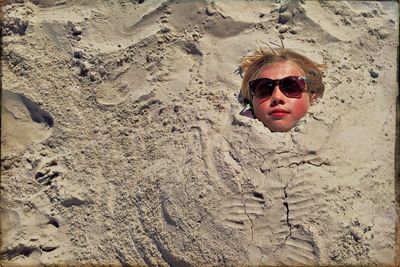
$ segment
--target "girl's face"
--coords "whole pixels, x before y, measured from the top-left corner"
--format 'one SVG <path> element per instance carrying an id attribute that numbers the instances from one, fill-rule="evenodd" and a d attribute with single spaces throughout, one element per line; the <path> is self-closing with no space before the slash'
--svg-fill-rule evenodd
<path id="1" fill-rule="evenodd" d="M 271 97 L 267 98 L 261 98 L 254 96 L 252 100 L 253 108 L 256 117 L 269 129 L 274 132 L 282 132 L 289 131 L 307 112 L 310 105 L 311 101 L 315 99 L 316 94 L 314 94 L 310 97 L 306 91 L 302 93 L 300 98 L 291 98 L 286 96 L 281 92 L 278 83 L 272 93 Z M 290 76 L 306 77 L 305 76 L 304 72 L 296 65 L 288 61 L 280 62 L 265 67 L 256 78 L 268 78 L 274 80 L 281 79 Z"/>

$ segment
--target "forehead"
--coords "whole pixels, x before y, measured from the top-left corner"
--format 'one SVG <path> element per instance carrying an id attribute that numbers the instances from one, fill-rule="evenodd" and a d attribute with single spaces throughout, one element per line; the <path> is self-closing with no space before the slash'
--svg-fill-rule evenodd
<path id="1" fill-rule="evenodd" d="M 258 73 L 257 78 L 261 78 L 280 79 L 289 76 L 304 76 L 304 72 L 303 71 L 300 67 L 293 63 L 289 61 L 282 61 L 280 62 L 274 63 L 261 68 L 260 72 Z"/>

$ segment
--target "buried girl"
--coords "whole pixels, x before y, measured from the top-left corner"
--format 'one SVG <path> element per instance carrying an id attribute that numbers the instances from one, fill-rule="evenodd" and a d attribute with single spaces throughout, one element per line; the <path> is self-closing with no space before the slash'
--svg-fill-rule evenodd
<path id="1" fill-rule="evenodd" d="M 241 61 L 240 67 L 244 73 L 241 89 L 241 96 L 250 104 L 254 116 L 273 132 L 284 132 L 288 131 L 295 126 L 298 121 L 306 114 L 310 105 L 314 103 L 317 98 L 322 96 L 324 91 L 324 85 L 322 79 L 322 71 L 323 65 L 318 64 L 307 58 L 291 50 L 282 48 L 283 49 L 269 50 L 258 49 L 254 54 L 245 56 Z"/>

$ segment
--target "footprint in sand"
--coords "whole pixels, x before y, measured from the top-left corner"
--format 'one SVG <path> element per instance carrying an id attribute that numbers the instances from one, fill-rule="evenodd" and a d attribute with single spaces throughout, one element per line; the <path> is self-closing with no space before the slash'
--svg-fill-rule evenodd
<path id="1" fill-rule="evenodd" d="M 133 66 L 123 73 L 123 74 L 113 78 L 100 85 L 96 92 L 96 99 L 99 104 L 106 105 L 116 105 L 122 102 L 126 99 L 131 95 L 135 99 L 139 97 L 149 93 L 149 85 L 146 79 L 146 71 L 142 69 Z"/>
<path id="2" fill-rule="evenodd" d="M 72 0 L 30 0 L 32 3 L 42 8 L 49 8 L 60 7 L 64 7 L 73 5 L 74 1 Z"/>
<path id="3" fill-rule="evenodd" d="M 12 235 L 15 229 L 19 227 L 20 223 L 20 218 L 17 212 L 11 209 L 7 209 L 2 207 L 0 207 L 0 214 L 2 219 L 0 225 L 3 243 L 9 236 L 10 235 Z"/>
<path id="4" fill-rule="evenodd" d="M 284 265 L 315 265 L 319 260 L 319 249 L 312 237 L 312 233 L 304 227 L 304 222 L 316 208 L 316 199 L 319 195 L 314 193 L 310 193 L 314 191 L 312 184 L 306 182 L 301 180 L 293 179 L 285 188 L 285 194 L 284 203 L 287 210 L 287 215 L 285 224 L 287 225 L 289 232 L 285 234 L 284 240 L 280 240 L 280 244 L 275 251 L 276 258 L 279 264 Z M 276 232 L 274 236 L 278 236 Z"/>
<path id="5" fill-rule="evenodd" d="M 224 225 L 231 228 L 244 230 L 247 223 L 250 228 L 252 223 L 251 220 L 264 215 L 267 208 L 268 210 L 268 204 L 262 195 L 262 194 L 255 192 L 251 193 L 248 193 L 243 196 L 239 195 L 233 195 L 225 199 L 222 204 L 222 209 L 220 215 Z"/>
<path id="6" fill-rule="evenodd" d="M 310 235 L 310 233 L 303 228 L 298 227 L 292 229 L 289 236 L 286 239 L 283 246 L 279 247 L 275 252 L 275 259 L 279 265 L 290 266 L 309 266 L 316 265 L 319 261 L 319 250 L 316 244 Z"/>
<path id="7" fill-rule="evenodd" d="M 6 90 L 2 90 L 2 103 L 1 114 L 2 118 L 1 125 L 2 130 L 1 143 L 4 155 L 14 152 L 17 153 L 21 151 L 33 143 L 38 143 L 48 138 L 51 133 L 51 129 L 54 125 L 54 120 L 50 113 L 41 109 L 38 105 L 24 95 Z"/>
<path id="8" fill-rule="evenodd" d="M 60 224 L 57 219 L 41 211 L 34 209 L 28 214 L 17 212 L 18 206 L 16 210 L 2 207 L 0 213 L 2 218 L 1 225 L 2 243 L 0 249 L 0 255 L 3 260 L 7 261 L 11 261 L 18 265 L 25 266 L 36 266 L 40 262 L 44 263 L 49 260 L 53 260 L 58 257 L 63 250 L 59 248 L 64 240 L 64 236 L 60 231 Z"/>

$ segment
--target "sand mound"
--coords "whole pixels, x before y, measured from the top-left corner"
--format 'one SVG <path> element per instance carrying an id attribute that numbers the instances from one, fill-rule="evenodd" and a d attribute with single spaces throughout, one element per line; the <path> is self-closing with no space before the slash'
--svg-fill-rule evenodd
<path id="1" fill-rule="evenodd" d="M 4 264 L 106 264 L 164 266 L 229 265 L 267 265 L 394 264 L 396 210 L 394 186 L 394 159 L 397 82 L 398 2 L 300 1 L 153 1 L 21 0 L 4 4 L 3 51 L 2 61 L 3 79 L 2 108 L 2 159 L 1 216 L 2 241 L 0 251 Z M 324 76 L 326 92 L 297 127 L 286 133 L 272 133 L 258 121 L 238 114 L 244 107 L 237 101 L 241 80 L 237 71 L 239 59 L 264 43 L 280 45 L 280 34 L 286 47 L 294 49 L 327 66 Z"/>

